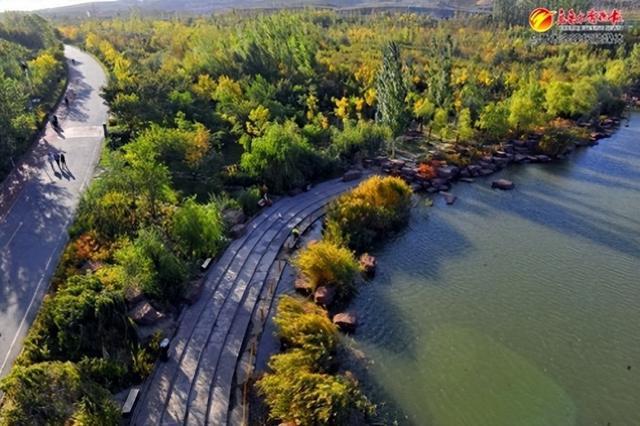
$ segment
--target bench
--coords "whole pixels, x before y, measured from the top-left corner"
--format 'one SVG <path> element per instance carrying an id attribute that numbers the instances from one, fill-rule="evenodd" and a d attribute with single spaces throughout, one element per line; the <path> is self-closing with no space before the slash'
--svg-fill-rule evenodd
<path id="1" fill-rule="evenodd" d="M 201 265 L 201 270 L 203 271 L 207 270 L 211 263 L 212 262 L 212 258 L 207 258 Z"/>
<path id="2" fill-rule="evenodd" d="M 133 412 L 139 395 L 140 389 L 138 388 L 132 388 L 129 392 L 127 398 L 122 407 L 122 417 L 129 418 Z"/>

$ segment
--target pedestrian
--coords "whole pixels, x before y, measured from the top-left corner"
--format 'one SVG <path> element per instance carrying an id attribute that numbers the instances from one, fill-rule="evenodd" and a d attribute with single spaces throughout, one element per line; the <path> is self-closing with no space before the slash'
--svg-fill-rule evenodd
<path id="1" fill-rule="evenodd" d="M 63 167 L 64 166 L 67 170 L 68 168 L 66 163 L 66 159 L 64 154 L 62 152 L 60 155 L 60 161 Z"/>
<path id="2" fill-rule="evenodd" d="M 60 162 L 60 156 L 57 152 L 54 154 L 54 158 L 57 165 L 60 170 L 62 171 L 61 165 Z"/>
<path id="3" fill-rule="evenodd" d="M 65 106 L 68 107 L 69 105 L 69 100 L 67 96 L 64 97 Z"/>
<path id="4" fill-rule="evenodd" d="M 59 128 L 59 123 L 57 115 L 53 115 L 52 122 L 52 123 L 55 128 Z"/>
<path id="5" fill-rule="evenodd" d="M 297 249 L 299 244 L 300 238 L 300 230 L 296 227 L 294 227 L 291 232 L 293 239 L 292 246 L 291 244 L 291 249 L 293 250 Z"/>

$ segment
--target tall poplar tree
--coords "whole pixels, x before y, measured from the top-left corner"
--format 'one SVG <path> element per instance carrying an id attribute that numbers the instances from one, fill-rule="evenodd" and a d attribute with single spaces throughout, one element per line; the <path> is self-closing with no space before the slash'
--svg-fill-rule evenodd
<path id="1" fill-rule="evenodd" d="M 402 63 L 399 46 L 394 42 L 389 42 L 384 51 L 383 58 L 383 62 L 377 78 L 377 86 L 378 108 L 376 116 L 377 121 L 389 127 L 392 133 L 393 139 L 391 143 L 391 155 L 395 156 L 395 139 L 405 131 L 409 123 L 409 114 L 405 100 L 407 93 L 407 88 L 403 77 L 402 68 Z"/>

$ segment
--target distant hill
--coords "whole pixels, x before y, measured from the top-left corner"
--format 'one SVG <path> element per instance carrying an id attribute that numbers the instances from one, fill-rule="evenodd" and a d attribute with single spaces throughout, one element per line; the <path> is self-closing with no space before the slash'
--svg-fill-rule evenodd
<path id="1" fill-rule="evenodd" d="M 373 0 L 119 0 L 111 2 L 90 2 L 83 4 L 42 10 L 37 12 L 43 15 L 52 17 L 109 16 L 121 14 L 136 10 L 144 14 L 180 13 L 189 14 L 198 14 L 227 11 L 236 9 L 254 9 L 297 8 L 311 6 L 341 9 L 363 8 L 414 9 L 452 11 L 458 10 L 465 11 L 490 11 L 491 0 L 387 0 L 383 1 Z"/>
<path id="2" fill-rule="evenodd" d="M 102 17 L 125 14 L 135 10 L 145 15 L 153 15 L 170 13 L 191 14 L 205 14 L 243 9 L 257 9 L 298 8 L 311 6 L 320 7 L 326 7 L 346 10 L 358 8 L 395 9 L 404 9 L 429 13 L 439 16 L 450 16 L 457 11 L 484 13 L 492 11 L 492 0 L 118 0 L 110 2 L 90 2 L 78 5 L 42 10 L 38 12 L 45 16 L 62 18 L 87 16 Z M 627 11 L 631 10 L 640 11 L 640 0 L 595 0 L 594 3 L 604 7 L 617 7 Z"/>

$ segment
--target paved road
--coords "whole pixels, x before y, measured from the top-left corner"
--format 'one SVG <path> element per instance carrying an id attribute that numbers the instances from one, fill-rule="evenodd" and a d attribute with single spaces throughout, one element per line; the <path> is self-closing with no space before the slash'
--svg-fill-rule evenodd
<path id="1" fill-rule="evenodd" d="M 270 286 L 273 291 L 273 279 L 279 279 L 280 263 L 275 261 L 278 253 L 294 226 L 307 225 L 320 216 L 326 203 L 334 197 L 357 183 L 334 180 L 319 185 L 308 192 L 295 197 L 282 199 L 250 222 L 245 235 L 232 243 L 209 272 L 202 295 L 197 302 L 183 311 L 176 334 L 171 344 L 169 361 L 159 364 L 145 386 L 132 423 L 136 425 L 221 425 L 238 423 L 229 411 L 232 399 L 234 376 L 245 341 L 255 320 L 257 307 Z"/>
<path id="2" fill-rule="evenodd" d="M 68 109 L 63 101 L 56 112 L 63 131 L 58 133 L 48 126 L 44 137 L 23 160 L 2 185 L 0 203 L 0 378 L 8 373 L 15 358 L 19 354 L 23 340 L 38 310 L 67 238 L 67 228 L 73 218 L 81 193 L 90 181 L 99 158 L 102 139 L 102 126 L 107 116 L 107 109 L 99 94 L 101 87 L 106 84 L 106 76 L 99 63 L 90 56 L 73 47 L 65 46 L 65 54 L 69 62 L 69 85 L 67 95 L 70 101 Z M 49 152 L 65 153 L 68 169 L 61 170 L 54 162 L 50 163 L 46 157 Z M 76 60 L 76 64 L 71 63 L 72 58 Z"/>

